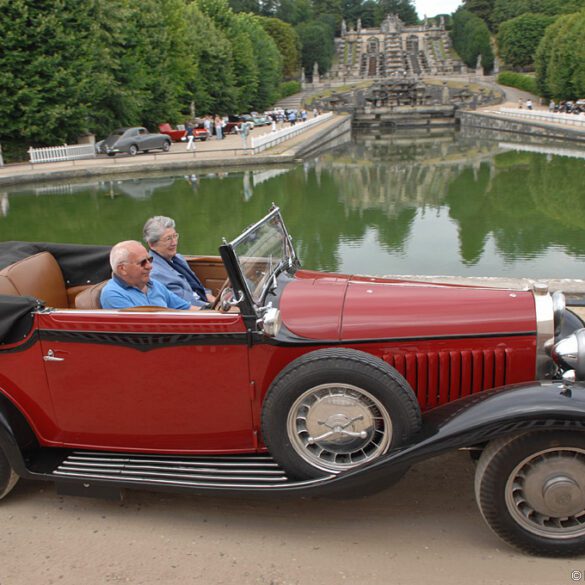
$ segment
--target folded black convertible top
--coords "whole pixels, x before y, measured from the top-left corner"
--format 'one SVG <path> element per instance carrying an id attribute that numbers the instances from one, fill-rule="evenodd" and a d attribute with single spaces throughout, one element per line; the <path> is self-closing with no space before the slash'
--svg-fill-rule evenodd
<path id="1" fill-rule="evenodd" d="M 55 258 L 59 265 L 63 274 L 65 282 L 68 287 L 84 284 L 100 282 L 111 277 L 111 269 L 109 265 L 109 254 L 112 246 L 104 246 L 73 244 L 62 244 L 38 242 L 7 241 L 9 242 L 0 242 L 0 270 L 17 261 L 44 251 L 50 252 Z"/>

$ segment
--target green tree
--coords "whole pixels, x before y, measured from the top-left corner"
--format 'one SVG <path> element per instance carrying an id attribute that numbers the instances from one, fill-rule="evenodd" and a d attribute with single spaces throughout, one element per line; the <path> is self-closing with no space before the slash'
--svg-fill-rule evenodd
<path id="1" fill-rule="evenodd" d="M 259 21 L 263 28 L 273 39 L 282 57 L 283 63 L 282 74 L 285 79 L 297 78 L 300 66 L 301 45 L 298 35 L 292 26 L 288 23 L 276 18 L 260 17 Z"/>
<path id="2" fill-rule="evenodd" d="M 201 10 L 213 20 L 217 27 L 222 30 L 231 44 L 233 60 L 233 69 L 235 77 L 236 103 L 236 109 L 240 111 L 248 111 L 252 108 L 254 99 L 257 94 L 259 81 L 259 70 L 255 58 L 253 45 L 249 35 L 241 25 L 235 14 L 229 6 L 227 0 L 197 0 Z"/>
<path id="3" fill-rule="evenodd" d="M 103 38 L 113 39 L 121 32 L 116 23 L 121 14 L 117 4 L 106 10 L 105 1 L 89 0 L 81 5 L 74 0 L 0 0 L 0 36 L 2 44 L 2 65 L 0 71 L 0 139 L 5 142 L 22 140 L 39 144 L 51 144 L 69 142 L 82 132 L 96 130 L 99 123 L 93 116 L 94 98 L 108 91 L 112 84 L 112 54 L 102 43 Z"/>
<path id="4" fill-rule="evenodd" d="M 527 13 L 504 22 L 501 24 L 498 35 L 498 46 L 500 55 L 508 65 L 521 68 L 532 64 L 534 60 L 537 48 L 539 43 L 543 37 L 546 29 L 555 19 L 555 17 L 538 14 Z"/>
<path id="5" fill-rule="evenodd" d="M 545 96 L 565 100 L 579 98 L 585 95 L 585 44 L 583 40 L 585 36 L 585 10 L 560 18 L 548 28 L 538 48 L 536 61 L 537 81 Z"/>
<path id="6" fill-rule="evenodd" d="M 489 71 L 493 67 L 494 57 L 492 49 L 489 30 L 485 22 L 477 16 L 460 7 L 455 13 L 453 17 L 453 27 L 451 33 L 454 48 L 468 67 L 475 67 L 479 56 L 481 55 L 481 61 L 484 68 Z"/>
<path id="7" fill-rule="evenodd" d="M 494 9 L 495 4 L 496 0 L 463 0 L 463 8 L 468 11 L 474 14 L 483 20 L 488 24 L 491 22 L 491 16 Z"/>
<path id="8" fill-rule="evenodd" d="M 491 19 L 493 27 L 497 30 L 501 23 L 526 13 L 536 13 L 545 14 L 551 16 L 574 13 L 585 7 L 585 0 L 496 0 L 494 6 Z"/>
<path id="9" fill-rule="evenodd" d="M 312 75 L 313 66 L 316 61 L 321 75 L 330 69 L 334 52 L 334 42 L 330 27 L 319 21 L 302 23 L 295 28 L 301 41 L 302 49 L 301 63 L 304 70 L 307 75 Z"/>
<path id="10" fill-rule="evenodd" d="M 378 0 L 378 22 L 381 22 L 388 14 L 397 14 L 405 24 L 416 24 L 418 21 L 417 13 L 413 3 L 411 0 Z"/>
<path id="11" fill-rule="evenodd" d="M 232 48 L 231 44 L 223 32 L 210 17 L 203 13 L 195 3 L 188 5 L 186 12 L 187 37 L 194 61 L 197 65 L 197 71 L 195 76 L 187 81 L 187 87 L 193 97 L 197 114 L 216 113 L 227 113 L 236 111 L 237 93 L 233 62 Z"/>
<path id="12" fill-rule="evenodd" d="M 280 0 L 275 16 L 285 22 L 295 25 L 311 20 L 313 16 L 313 10 L 311 0 Z"/>
<path id="13" fill-rule="evenodd" d="M 276 44 L 270 35 L 264 29 L 261 23 L 262 17 L 246 14 L 238 14 L 237 19 L 239 25 L 251 41 L 255 60 L 259 73 L 256 94 L 250 97 L 250 109 L 263 111 L 272 106 L 279 96 L 279 87 L 282 77 L 283 60 Z"/>

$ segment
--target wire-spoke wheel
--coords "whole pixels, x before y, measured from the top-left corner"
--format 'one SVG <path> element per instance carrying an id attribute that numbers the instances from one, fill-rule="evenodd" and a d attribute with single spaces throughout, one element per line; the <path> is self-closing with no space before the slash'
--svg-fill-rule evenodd
<path id="1" fill-rule="evenodd" d="M 420 427 L 420 411 L 414 394 L 402 376 L 382 360 L 364 352 L 346 349 L 326 349 L 309 353 L 289 364 L 274 381 L 264 401 L 262 415 L 262 431 L 264 440 L 273 456 L 287 472 L 290 477 L 304 479 L 339 473 L 378 458 L 391 448 L 405 443 Z"/>
<path id="2" fill-rule="evenodd" d="M 548 556 L 570 556 L 585 552 L 585 435 L 577 432 L 540 431 L 502 439 L 490 443 L 482 455 L 476 473 L 476 496 L 481 512 L 492 529 L 507 542 L 532 554 Z"/>

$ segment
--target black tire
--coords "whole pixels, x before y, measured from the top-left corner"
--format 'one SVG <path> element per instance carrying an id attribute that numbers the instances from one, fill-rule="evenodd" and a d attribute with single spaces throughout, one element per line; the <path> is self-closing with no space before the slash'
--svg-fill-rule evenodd
<path id="1" fill-rule="evenodd" d="M 136 156 L 138 152 L 138 147 L 135 145 L 133 144 L 129 146 L 128 152 L 130 156 Z"/>
<path id="2" fill-rule="evenodd" d="M 19 477 L 14 471 L 1 449 L 0 450 L 0 500 L 6 496 L 14 487 L 18 481 Z"/>
<path id="3" fill-rule="evenodd" d="M 170 141 L 166 141 L 163 143 L 162 150 L 165 152 L 169 152 L 171 148 L 171 143 Z"/>
<path id="4" fill-rule="evenodd" d="M 262 433 L 264 441 L 274 459 L 285 469 L 290 478 L 309 479 L 343 471 L 373 460 L 392 448 L 405 443 L 420 429 L 421 421 L 419 405 L 413 392 L 404 378 L 395 370 L 380 359 L 361 351 L 341 348 L 318 350 L 304 355 L 289 364 L 274 380 L 264 400 L 262 411 Z"/>
<path id="5" fill-rule="evenodd" d="M 492 530 L 506 542 L 532 555 L 561 557 L 585 554 L 585 433 L 562 431 L 538 431 L 495 440 L 486 447 L 476 468 L 475 487 L 477 503 L 484 518 Z"/>

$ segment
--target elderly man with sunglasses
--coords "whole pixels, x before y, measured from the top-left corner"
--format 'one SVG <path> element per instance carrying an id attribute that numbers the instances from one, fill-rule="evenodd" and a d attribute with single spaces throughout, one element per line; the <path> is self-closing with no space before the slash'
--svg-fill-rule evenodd
<path id="1" fill-rule="evenodd" d="M 100 298 L 101 305 L 105 309 L 118 309 L 141 306 L 157 306 L 181 310 L 198 310 L 202 308 L 193 305 L 171 292 L 161 283 L 150 278 L 153 259 L 140 242 L 130 240 L 121 242 L 113 246 L 110 255 L 110 263 L 113 271 L 112 278 L 102 290 Z"/>

